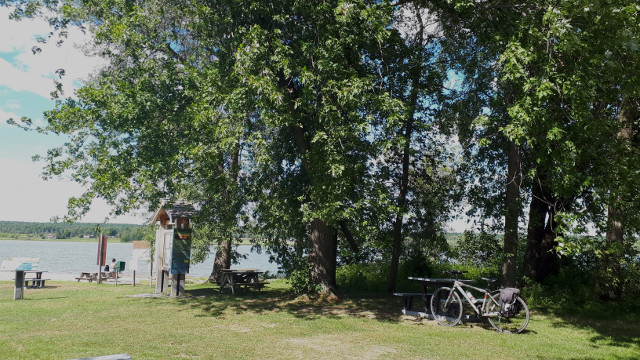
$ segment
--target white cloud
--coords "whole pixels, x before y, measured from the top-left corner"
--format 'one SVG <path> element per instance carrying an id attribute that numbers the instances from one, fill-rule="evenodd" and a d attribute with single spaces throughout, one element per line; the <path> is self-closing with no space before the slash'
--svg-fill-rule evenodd
<path id="1" fill-rule="evenodd" d="M 68 37 L 59 48 L 54 40 L 42 45 L 36 42 L 36 35 L 46 35 L 51 31 L 48 24 L 43 20 L 26 19 L 18 22 L 7 19 L 11 10 L 0 6 L 0 90 L 0 94 L 7 99 L 0 104 L 0 133 L 16 144 L 20 144 L 20 151 L 13 145 L 0 143 L 0 216 L 0 220 L 48 222 L 52 217 L 65 215 L 68 197 L 82 195 L 83 188 L 75 182 L 58 179 L 43 181 L 40 174 L 42 164 L 37 164 L 28 160 L 32 154 L 43 153 L 49 148 L 56 146 L 62 140 L 55 136 L 26 132 L 6 125 L 6 120 L 12 118 L 19 120 L 29 108 L 32 113 L 40 106 L 34 103 L 27 103 L 29 97 L 20 96 L 15 92 L 29 92 L 48 99 L 55 86 L 53 81 L 56 69 L 65 68 L 66 75 L 61 80 L 66 96 L 72 96 L 78 80 L 85 79 L 98 67 L 105 63 L 101 59 L 85 56 L 81 49 L 91 37 L 76 29 L 69 29 Z M 96 200 L 92 206 L 92 210 L 80 221 L 84 222 L 102 222 L 109 213 L 109 206 L 103 201 Z M 146 214 L 123 216 L 108 221 L 112 223 L 126 223 L 143 224 L 147 219 Z M 42 50 L 34 55 L 31 48 L 37 44 Z M 38 124 L 43 125 L 42 117 L 33 119 Z"/>
<path id="2" fill-rule="evenodd" d="M 12 129 L 16 129 L 6 123 L 7 119 L 12 119 L 19 123 L 22 116 L 17 114 L 14 112 L 7 112 L 2 110 L 2 106 L 0 106 L 0 129 L 3 127 L 11 127 Z M 18 110 L 22 107 L 18 100 L 13 101 L 8 101 L 5 105 L 6 108 L 11 109 Z M 31 118 L 33 124 L 37 127 L 44 127 L 47 125 L 42 117 Z"/>
<path id="3" fill-rule="evenodd" d="M 26 44 L 35 43 L 34 33 L 44 35 L 50 32 L 49 25 L 45 22 L 26 19 L 22 21 L 15 21 L 8 19 L 11 12 L 10 8 L 0 7 L 0 31 L 3 35 L 0 39 L 0 52 L 9 52 L 22 51 L 26 48 Z"/>
<path id="4" fill-rule="evenodd" d="M 419 13 L 419 15 L 425 28 L 425 35 L 429 34 L 433 35 L 434 34 L 441 36 L 440 24 L 435 14 L 430 13 L 427 9 L 418 9 L 417 14 L 413 3 L 410 3 L 401 5 L 400 10 L 396 16 L 394 23 L 394 27 L 399 31 L 404 39 L 414 39 L 419 30 L 416 19 Z M 424 39 L 428 41 L 426 37 Z"/>
<path id="5" fill-rule="evenodd" d="M 0 129 L 9 125 L 5 121 L 11 118 L 13 118 L 15 120 L 20 119 L 20 116 L 12 112 L 6 112 L 1 109 L 0 110 Z"/>
<path id="6" fill-rule="evenodd" d="M 28 91 L 49 99 L 51 92 L 56 88 L 52 79 L 57 78 L 56 70 L 64 69 L 67 74 L 58 80 L 62 83 L 66 96 L 71 96 L 76 88 L 74 81 L 85 79 L 105 63 L 101 58 L 88 56 L 81 50 L 90 44 L 91 38 L 89 33 L 84 33 L 76 28 L 69 28 L 67 37 L 60 47 L 56 45 L 56 38 L 44 44 L 37 43 L 35 39 L 39 35 L 47 35 L 51 30 L 47 22 L 40 19 L 26 19 L 19 21 L 13 21 L 8 19 L 11 10 L 0 6 L 0 31 L 3 35 L 0 39 L 0 53 L 10 54 L 12 61 L 0 59 L 0 85 L 4 85 L 15 91 Z M 31 51 L 33 46 L 38 46 L 42 51 L 35 54 Z"/>
<path id="7" fill-rule="evenodd" d="M 21 107 L 19 101 L 18 101 L 14 99 L 6 102 L 5 105 L 8 109 L 18 109 Z"/>
<path id="8" fill-rule="evenodd" d="M 13 112 L 7 112 L 3 111 L 0 107 L 0 119 L 5 120 L 9 118 L 19 118 L 19 116 Z"/>
<path id="9" fill-rule="evenodd" d="M 0 204 L 4 204 L 0 208 L 0 220 L 7 221 L 24 221 L 47 222 L 56 216 L 63 216 L 66 212 L 67 198 L 72 195 L 79 196 L 83 191 L 80 185 L 71 181 L 57 180 L 43 181 L 40 175 L 40 164 L 0 157 L 0 166 L 3 170 L 0 180 Z M 83 218 L 81 222 L 102 222 L 109 212 L 108 205 L 102 201 L 96 201 L 92 207 L 92 211 Z M 124 223 L 143 224 L 146 219 L 144 215 L 132 215 L 119 217 L 108 222 L 113 223 Z M 13 176 L 18 173 L 21 176 Z"/>
<path id="10" fill-rule="evenodd" d="M 4 75 L 0 79 L 0 85 L 6 86 L 12 90 L 20 92 L 25 91 L 31 92 L 46 98 L 50 98 L 50 93 L 55 88 L 52 80 L 44 78 L 38 74 L 19 70 L 4 59 L 0 59 L 0 73 Z"/>

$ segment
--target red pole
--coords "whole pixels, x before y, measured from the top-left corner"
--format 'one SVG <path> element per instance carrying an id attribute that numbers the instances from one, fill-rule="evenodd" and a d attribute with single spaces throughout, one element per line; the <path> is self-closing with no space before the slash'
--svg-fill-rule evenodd
<path id="1" fill-rule="evenodd" d="M 99 265 L 98 274 L 98 282 L 100 285 L 102 278 L 102 271 L 105 264 L 106 258 L 107 242 L 108 244 L 107 237 L 100 233 L 99 238 L 98 245 L 97 264 Z"/>

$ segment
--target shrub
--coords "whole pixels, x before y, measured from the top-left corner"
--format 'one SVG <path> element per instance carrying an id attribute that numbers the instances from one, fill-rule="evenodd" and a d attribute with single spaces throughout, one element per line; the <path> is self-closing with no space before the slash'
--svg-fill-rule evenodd
<path id="1" fill-rule="evenodd" d="M 311 283 L 310 278 L 311 265 L 303 258 L 298 258 L 294 260 L 293 268 L 290 272 L 287 280 L 291 285 L 291 289 L 295 294 L 314 293 L 319 291 L 319 285 Z"/>
<path id="2" fill-rule="evenodd" d="M 363 263 L 344 265 L 337 269 L 336 276 L 338 287 L 347 290 L 355 290 L 371 292 L 384 292 L 387 281 L 387 277 L 389 272 L 389 264 L 385 262 L 373 262 L 371 263 Z"/>

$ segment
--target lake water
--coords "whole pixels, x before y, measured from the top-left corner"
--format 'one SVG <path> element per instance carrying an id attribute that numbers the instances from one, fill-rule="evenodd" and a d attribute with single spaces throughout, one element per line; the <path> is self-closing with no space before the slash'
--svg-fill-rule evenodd
<path id="1" fill-rule="evenodd" d="M 96 262 L 98 245 L 93 242 L 36 241 L 0 240 L 0 260 L 13 257 L 40 257 L 40 269 L 55 273 L 78 274 L 83 271 L 95 271 L 97 267 Z M 264 253 L 259 254 L 251 251 L 251 245 L 237 245 L 236 249 L 240 254 L 247 255 L 247 259 L 241 259 L 239 264 L 232 265 L 232 268 L 255 268 L 275 274 L 278 270 L 277 264 L 270 263 L 268 255 Z M 131 269 L 130 262 L 132 258 L 133 248 L 132 243 L 109 243 L 107 247 L 107 263 L 113 258 L 126 263 L 125 274 Z M 202 263 L 191 265 L 189 275 L 201 277 L 208 277 L 212 270 L 214 259 L 215 249 L 212 249 L 212 254 Z M 148 275 L 148 268 L 144 271 L 140 265 L 136 274 Z"/>

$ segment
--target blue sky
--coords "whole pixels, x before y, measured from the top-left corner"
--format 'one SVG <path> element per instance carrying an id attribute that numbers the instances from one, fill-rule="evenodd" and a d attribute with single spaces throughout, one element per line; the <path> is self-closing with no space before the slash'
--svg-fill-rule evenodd
<path id="1" fill-rule="evenodd" d="M 89 38 L 79 31 L 70 30 L 68 40 L 60 48 L 54 44 L 39 44 L 35 40 L 38 35 L 47 34 L 50 30 L 46 22 L 38 20 L 25 20 L 18 22 L 9 19 L 9 9 L 0 6 L 0 82 L 0 205 L 0 220 L 46 222 L 56 216 L 64 216 L 68 197 L 82 194 L 82 189 L 79 185 L 65 179 L 56 179 L 44 182 L 40 175 L 43 163 L 35 163 L 30 159 L 37 154 L 45 154 L 47 149 L 60 145 L 65 141 L 62 137 L 28 132 L 5 123 L 10 118 L 30 117 L 34 122 L 42 124 L 44 111 L 54 107 L 49 95 L 54 89 L 55 70 L 64 68 L 67 74 L 62 80 L 65 95 L 71 96 L 78 87 L 100 64 L 100 59 L 85 56 L 81 49 Z M 91 212 L 80 221 L 84 222 L 103 222 L 108 215 L 110 209 L 102 202 L 98 201 L 94 205 Z M 145 215 L 135 214 L 108 220 L 110 222 L 143 224 Z M 37 44 L 43 50 L 35 55 L 31 49 Z"/>

